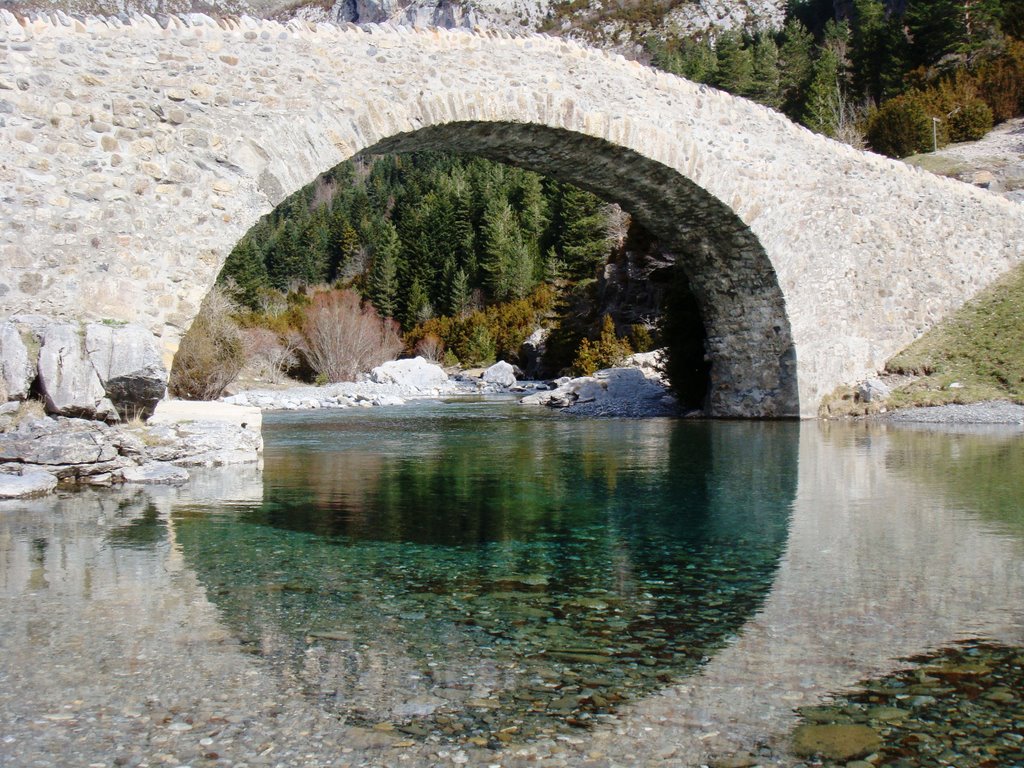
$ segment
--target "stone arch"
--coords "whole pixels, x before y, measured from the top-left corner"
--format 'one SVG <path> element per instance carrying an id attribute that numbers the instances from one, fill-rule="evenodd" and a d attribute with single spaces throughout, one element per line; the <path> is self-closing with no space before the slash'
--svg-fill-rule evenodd
<path id="1" fill-rule="evenodd" d="M 671 168 L 608 141 L 545 126 L 500 122 L 451 122 L 390 137 L 368 148 L 371 153 L 406 152 L 427 149 L 472 154 L 523 167 L 580 187 L 621 206 L 640 221 L 669 250 L 676 254 L 693 290 L 704 323 L 711 366 L 707 410 L 714 416 L 799 416 L 795 353 L 783 296 L 770 260 L 752 231 L 726 205 Z"/>
<path id="2" fill-rule="evenodd" d="M 1024 261 L 1024 219 L 1019 205 L 813 135 L 770 110 L 611 55 L 552 38 L 435 30 L 415 31 L 372 25 L 365 29 L 200 16 L 117 19 L 72 19 L 61 14 L 24 20 L 0 9 L 0 39 L 12 53 L 0 60 L 0 80 L 18 85 L 4 92 L 0 125 L 0 192 L 5 226 L 0 229 L 0 319 L 20 313 L 142 322 L 174 348 L 234 244 L 263 213 L 322 172 L 364 150 L 439 146 L 482 154 L 557 175 L 620 202 L 684 258 L 703 312 L 714 367 L 711 411 L 719 415 L 814 416 L 824 394 L 874 373 L 889 356 L 1013 265 Z"/>

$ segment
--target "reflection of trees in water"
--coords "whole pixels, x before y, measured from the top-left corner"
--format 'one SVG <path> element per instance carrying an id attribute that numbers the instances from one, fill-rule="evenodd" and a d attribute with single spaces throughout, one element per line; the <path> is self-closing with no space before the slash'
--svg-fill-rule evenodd
<path id="1" fill-rule="evenodd" d="M 754 613 L 770 587 L 785 540 L 796 469 L 796 429 L 790 425 L 653 422 L 453 419 L 431 432 L 428 439 L 377 452 L 357 436 L 339 437 L 338 450 L 268 451 L 265 503 L 233 515 L 176 515 L 176 539 L 228 622 L 331 709 L 365 720 L 411 720 L 443 734 L 449 717 L 463 733 L 489 734 L 520 720 L 521 734 L 584 722 L 691 672 Z"/>

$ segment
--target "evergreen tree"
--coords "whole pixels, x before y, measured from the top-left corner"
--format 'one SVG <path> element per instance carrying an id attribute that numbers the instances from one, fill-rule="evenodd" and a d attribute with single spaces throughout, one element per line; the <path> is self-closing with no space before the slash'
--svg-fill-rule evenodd
<path id="1" fill-rule="evenodd" d="M 839 123 L 840 109 L 839 60 L 832 48 L 824 48 L 814 64 L 812 80 L 809 86 L 802 119 L 803 124 L 812 130 L 830 137 L 835 136 Z"/>
<path id="2" fill-rule="evenodd" d="M 230 253 L 218 278 L 218 283 L 230 286 L 231 297 L 239 304 L 253 310 L 258 310 L 261 296 L 271 287 L 263 257 L 254 240 L 245 236 Z"/>
<path id="3" fill-rule="evenodd" d="M 790 117 L 796 119 L 802 114 L 806 90 L 813 74 L 813 63 L 812 59 L 813 37 L 799 21 L 791 20 L 786 23 L 782 33 L 782 40 L 779 50 L 779 76 L 780 98 L 783 112 Z"/>
<path id="4" fill-rule="evenodd" d="M 532 286 L 526 275 L 532 276 L 533 266 L 529 253 L 523 242 L 522 233 L 512 207 L 505 198 L 500 196 L 492 199 L 485 210 L 483 220 L 483 250 L 479 263 L 483 274 L 484 286 L 493 298 L 500 301 L 523 296 Z"/>
<path id="5" fill-rule="evenodd" d="M 732 94 L 749 94 L 754 83 L 753 67 L 754 67 L 752 50 L 744 46 L 742 38 L 738 32 L 727 31 L 721 34 L 716 41 L 717 68 L 711 84 Z"/>
<path id="6" fill-rule="evenodd" d="M 559 241 L 562 261 L 565 266 L 566 276 L 572 279 L 594 278 L 595 269 L 607 258 L 609 246 L 606 230 L 606 218 L 603 213 L 601 201 L 593 195 L 570 185 L 561 185 L 556 226 L 560 236 Z"/>
<path id="7" fill-rule="evenodd" d="M 358 234 L 347 218 L 346 211 L 339 205 L 332 212 L 328 237 L 327 279 L 330 283 L 343 277 L 348 266 L 357 259 L 361 246 Z"/>
<path id="8" fill-rule="evenodd" d="M 760 103 L 777 109 L 781 105 L 780 88 L 779 49 L 773 37 L 763 32 L 758 34 L 754 40 L 752 48 L 752 80 L 750 90 L 746 95 Z"/>
<path id="9" fill-rule="evenodd" d="M 373 266 L 369 277 L 368 298 L 382 317 L 393 317 L 397 314 L 399 289 L 397 263 L 400 245 L 397 233 L 391 222 L 384 222 L 379 230 L 374 248 Z"/>
<path id="10" fill-rule="evenodd" d="M 468 277 L 466 273 L 462 268 L 457 268 L 453 276 L 449 288 L 449 297 L 447 313 L 451 316 L 456 317 L 462 317 L 469 311 L 471 300 L 471 292 Z"/>

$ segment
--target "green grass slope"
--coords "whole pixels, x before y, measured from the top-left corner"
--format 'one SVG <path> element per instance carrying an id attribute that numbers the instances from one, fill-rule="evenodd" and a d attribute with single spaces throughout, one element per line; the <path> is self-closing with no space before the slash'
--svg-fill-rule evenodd
<path id="1" fill-rule="evenodd" d="M 934 328 L 889 361 L 887 371 L 921 377 L 893 391 L 888 407 L 972 402 L 991 399 L 1007 399 L 1024 403 L 1024 266 L 1020 266 L 966 304 L 950 318 Z"/>

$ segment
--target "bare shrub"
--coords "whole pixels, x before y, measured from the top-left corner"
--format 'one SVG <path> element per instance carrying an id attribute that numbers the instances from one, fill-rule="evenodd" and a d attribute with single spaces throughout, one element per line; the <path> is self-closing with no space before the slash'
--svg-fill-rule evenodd
<path id="1" fill-rule="evenodd" d="M 267 328 L 257 327 L 243 330 L 243 342 L 247 366 L 255 378 L 275 384 L 281 382 L 286 376 L 286 372 L 297 364 L 297 351 L 302 342 L 302 336 L 296 332 L 277 333 Z"/>
<path id="2" fill-rule="evenodd" d="M 442 360 L 445 348 L 443 341 L 435 334 L 429 333 L 417 342 L 414 349 L 415 354 L 431 362 L 438 362 Z"/>
<path id="3" fill-rule="evenodd" d="M 346 290 L 332 290 L 316 293 L 304 312 L 303 332 L 309 364 L 319 376 L 330 382 L 354 381 L 359 374 L 396 357 L 404 347 L 397 324 L 389 319 L 382 319 L 369 303 L 363 304 L 356 293 Z"/>
<path id="4" fill-rule="evenodd" d="M 184 399 L 209 400 L 216 399 L 237 376 L 245 361 L 244 346 L 239 328 L 234 318 L 238 308 L 222 288 L 214 286 L 203 302 L 198 315 L 182 340 L 171 370 L 168 386 L 170 394 Z"/>

